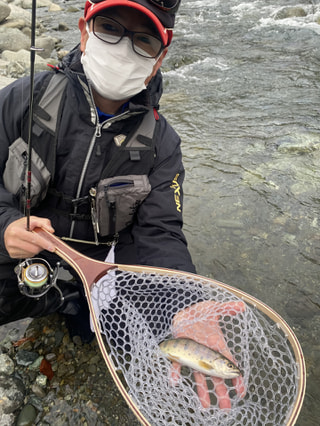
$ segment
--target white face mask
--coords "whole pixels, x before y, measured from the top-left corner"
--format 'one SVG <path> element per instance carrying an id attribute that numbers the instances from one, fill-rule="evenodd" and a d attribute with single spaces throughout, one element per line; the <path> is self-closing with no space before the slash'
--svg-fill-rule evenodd
<path id="1" fill-rule="evenodd" d="M 130 98 L 146 88 L 145 83 L 146 78 L 151 74 L 157 59 L 151 59 L 140 56 L 133 51 L 131 41 L 128 37 L 124 37 L 118 44 L 109 44 L 104 42 L 96 37 L 93 32 L 89 32 L 89 37 L 87 41 L 85 51 L 81 56 L 81 60 L 87 79 L 96 91 L 103 97 L 112 100 L 122 100 Z"/>

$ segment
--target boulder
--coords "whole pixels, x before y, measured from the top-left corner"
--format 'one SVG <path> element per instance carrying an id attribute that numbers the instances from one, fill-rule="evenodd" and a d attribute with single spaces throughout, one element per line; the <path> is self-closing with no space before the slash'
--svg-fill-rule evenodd
<path id="1" fill-rule="evenodd" d="M 3 414 L 9 414 L 13 412 L 19 408 L 23 403 L 25 391 L 24 386 L 21 380 L 12 377 L 4 374 L 0 372 L 0 419 Z"/>
<path id="2" fill-rule="evenodd" d="M 297 6 L 287 6 L 289 7 L 284 7 L 282 8 L 275 14 L 274 19 L 279 20 L 283 19 L 299 17 L 303 17 L 307 16 L 307 12 L 301 7 Z"/>
<path id="3" fill-rule="evenodd" d="M 27 67 L 31 66 L 30 65 L 30 52 L 31 51 L 22 49 L 16 52 L 7 50 L 2 52 L 2 59 L 8 62 L 15 62 L 23 64 Z M 38 65 L 47 65 L 47 61 L 39 56 L 37 53 L 35 56 L 35 64 Z"/>
<path id="4" fill-rule="evenodd" d="M 36 52 L 38 53 L 36 54 L 45 59 L 50 57 L 52 52 L 55 48 L 56 42 L 57 44 L 57 39 L 54 38 L 49 36 L 42 36 L 36 39 L 36 47 L 41 49 L 43 50 Z"/>
<path id="5" fill-rule="evenodd" d="M 50 0 L 37 0 L 37 7 L 49 7 L 52 3 Z M 21 7 L 25 9 L 31 9 L 32 7 L 32 0 L 22 0 L 21 3 Z"/>
<path id="6" fill-rule="evenodd" d="M 6 19 L 10 14 L 11 10 L 9 6 L 5 3 L 1 1 L 0 2 L 0 24 L 6 20 Z"/>
<path id="7" fill-rule="evenodd" d="M 24 21 L 26 26 L 31 26 L 31 13 L 29 10 L 25 10 L 22 8 L 14 4 L 10 4 L 9 6 L 11 10 L 10 14 L 8 17 L 7 21 L 25 20 Z"/>
<path id="8" fill-rule="evenodd" d="M 5 28 L 2 26 L 0 26 L 0 53 L 6 50 L 10 50 L 16 52 L 22 49 L 28 49 L 30 46 L 30 39 L 19 30 L 16 28 Z"/>

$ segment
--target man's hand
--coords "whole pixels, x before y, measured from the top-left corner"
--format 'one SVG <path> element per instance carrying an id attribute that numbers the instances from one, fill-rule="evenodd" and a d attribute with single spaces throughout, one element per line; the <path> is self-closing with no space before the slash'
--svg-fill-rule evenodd
<path id="1" fill-rule="evenodd" d="M 235 360 L 229 350 L 223 334 L 219 325 L 219 318 L 222 316 L 233 316 L 245 310 L 245 305 L 242 301 L 221 303 L 212 301 L 204 301 L 191 306 L 177 313 L 173 319 L 173 334 L 175 338 L 182 337 L 186 337 L 205 345 L 225 356 L 236 364 Z M 217 397 L 220 409 L 231 409 L 231 404 L 227 387 L 223 379 L 215 377 L 209 377 L 213 382 L 214 387 Z M 201 403 L 204 408 L 210 408 L 210 398 L 207 383 L 206 381 L 208 377 L 198 372 L 194 372 L 194 375 L 197 387 L 197 392 Z M 240 376 L 231 380 L 238 394 L 243 398 L 245 394 L 245 387 L 243 381 L 243 377 Z M 174 384 L 179 380 L 181 365 L 173 361 L 171 377 Z"/>
<path id="2" fill-rule="evenodd" d="M 38 227 L 43 228 L 53 234 L 54 230 L 49 219 L 41 218 L 34 216 L 30 216 L 30 231 L 27 230 L 27 219 L 24 217 L 13 222 L 6 228 L 4 235 L 4 240 L 5 246 L 11 258 L 24 258 L 33 257 L 43 250 L 54 251 L 54 247 L 37 233 L 29 232 Z"/>

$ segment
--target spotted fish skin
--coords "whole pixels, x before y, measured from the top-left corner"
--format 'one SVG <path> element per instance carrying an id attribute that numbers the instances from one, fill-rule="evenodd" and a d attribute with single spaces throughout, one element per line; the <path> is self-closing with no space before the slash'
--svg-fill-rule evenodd
<path id="1" fill-rule="evenodd" d="M 225 379 L 229 379 L 237 377 L 241 374 L 239 368 L 231 361 L 220 353 L 189 338 L 179 338 L 175 339 L 169 339 L 164 341 L 159 344 L 159 348 L 164 356 L 171 361 L 177 362 L 203 374 L 217 377 Z"/>

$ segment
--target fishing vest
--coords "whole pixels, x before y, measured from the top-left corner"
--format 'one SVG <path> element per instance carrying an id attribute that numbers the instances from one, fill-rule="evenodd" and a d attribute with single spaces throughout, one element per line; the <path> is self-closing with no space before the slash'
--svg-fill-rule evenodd
<path id="1" fill-rule="evenodd" d="M 95 233 L 101 236 L 113 235 L 132 223 L 136 209 L 147 196 L 151 190 L 148 176 L 153 166 L 155 157 L 155 142 L 159 121 L 159 117 L 156 109 L 151 109 L 144 115 L 142 120 L 131 131 L 127 136 L 119 135 L 119 140 L 115 151 L 103 171 L 98 184 L 90 190 L 87 200 L 90 205 L 91 215 L 78 215 L 73 211 L 55 211 L 62 215 L 69 215 L 72 220 L 92 220 Z M 49 74 L 42 86 L 41 90 L 34 103 L 34 109 L 32 131 L 32 141 L 31 208 L 37 207 L 47 197 L 59 197 L 71 201 L 70 197 L 57 192 L 53 186 L 55 171 L 57 141 L 65 96 L 65 91 L 68 80 L 64 73 Z M 25 123 L 22 135 L 9 148 L 9 155 L 3 177 L 5 188 L 19 198 L 21 210 L 26 203 L 27 156 L 28 148 L 27 143 L 29 115 L 28 110 L 23 121 Z M 118 170 L 126 172 L 117 176 Z M 73 203 L 78 201 L 73 199 Z"/>

